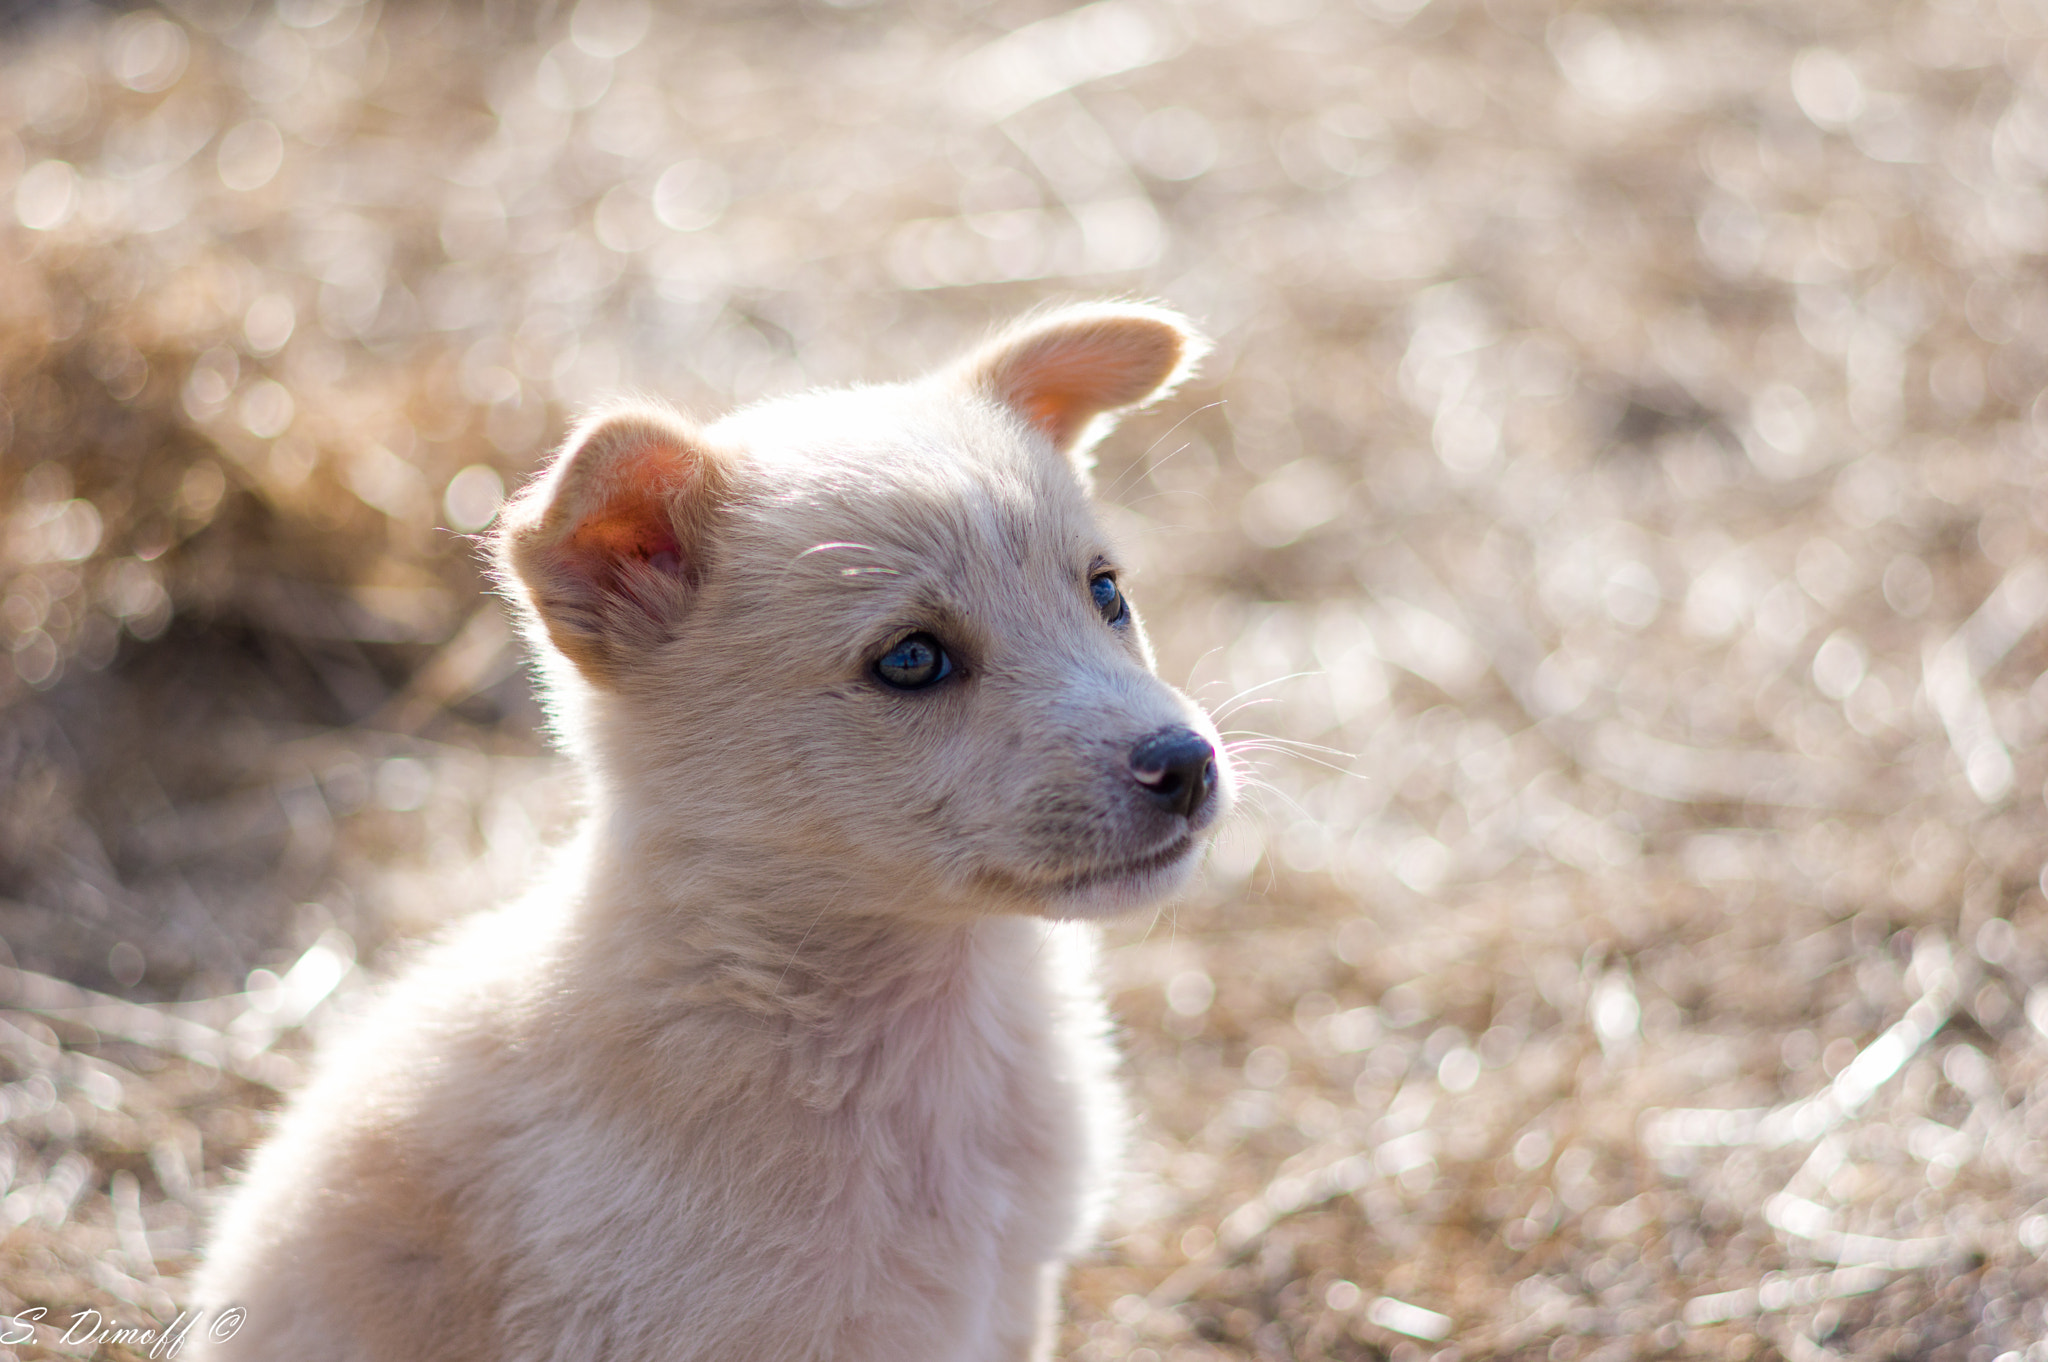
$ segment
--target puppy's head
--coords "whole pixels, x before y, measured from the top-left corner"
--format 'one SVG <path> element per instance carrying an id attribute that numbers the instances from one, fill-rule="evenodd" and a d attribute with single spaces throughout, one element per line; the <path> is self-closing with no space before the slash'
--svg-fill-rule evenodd
<path id="1" fill-rule="evenodd" d="M 846 904 L 942 915 L 994 909 L 1080 916 L 1148 902 L 1184 883 L 1231 798 L 1234 778 L 1208 716 L 1160 679 L 1116 554 L 1088 505 L 1085 453 L 1119 411 L 1160 396 L 1184 377 L 1204 346 L 1181 318 L 1155 308 L 1108 304 L 1065 308 L 1016 325 L 955 365 L 911 383 L 804 394 L 746 409 L 706 428 L 645 405 L 600 412 L 577 429 L 554 464 L 506 507 L 496 545 L 536 643 L 557 655 L 557 697 L 604 793 L 656 862 L 680 853 L 696 873 L 745 876 L 766 889 L 830 882 Z"/>

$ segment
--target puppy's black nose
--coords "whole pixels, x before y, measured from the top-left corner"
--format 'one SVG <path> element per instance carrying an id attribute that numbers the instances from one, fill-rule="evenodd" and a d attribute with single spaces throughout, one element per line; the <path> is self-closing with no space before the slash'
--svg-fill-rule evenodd
<path id="1" fill-rule="evenodd" d="M 1133 776 L 1152 801 L 1167 811 L 1190 818 L 1201 808 L 1216 784 L 1217 774 L 1214 749 L 1206 739 L 1185 726 L 1173 726 L 1146 737 L 1132 749 L 1128 761 Z"/>

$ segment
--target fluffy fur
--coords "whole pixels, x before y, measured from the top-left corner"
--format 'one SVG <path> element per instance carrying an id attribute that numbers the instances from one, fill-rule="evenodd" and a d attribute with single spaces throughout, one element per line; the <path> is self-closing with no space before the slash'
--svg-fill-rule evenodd
<path id="1" fill-rule="evenodd" d="M 1116 565 L 1088 504 L 1081 461 L 1109 414 L 1170 389 L 1201 349 L 1179 317 L 1136 305 L 1093 305 L 1030 319 L 948 369 L 909 384 L 807 394 L 746 409 L 705 428 L 647 405 L 596 414 L 503 514 L 496 550 L 546 674 L 557 729 L 587 775 L 592 816 L 551 882 L 520 904 L 474 918 L 395 983 L 371 1023 L 328 1057 L 229 1203 L 198 1284 L 198 1305 L 247 1309 L 243 1330 L 207 1357 L 311 1362 L 744 1359 L 1005 1362 L 1046 1357 L 1059 1267 L 1093 1231 L 1121 1115 L 1102 1005 L 1090 979 L 1091 917 L 1153 901 L 1186 882 L 1230 796 L 1231 776 L 1206 715 L 1157 678 L 1136 614 L 1111 619 L 1093 582 Z M 1206 795 L 1171 807 L 1134 753 L 1149 736 L 1185 731 L 1214 752 Z M 926 690 L 892 690 L 876 660 L 916 632 L 942 642 L 954 672 Z"/>

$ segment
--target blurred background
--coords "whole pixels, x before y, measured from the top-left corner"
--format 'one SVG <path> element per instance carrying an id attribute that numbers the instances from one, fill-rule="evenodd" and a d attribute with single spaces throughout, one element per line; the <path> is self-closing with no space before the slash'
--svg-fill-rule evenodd
<path id="1" fill-rule="evenodd" d="M 705 412 L 806 385 L 911 375 L 1044 299 L 1155 296 L 1201 320 L 1220 343 L 1199 382 L 1110 441 L 1100 476 L 1168 675 L 1210 703 L 1263 781 L 1193 902 L 1116 929 L 1108 966 L 1144 1119 L 1107 1242 L 1072 1274 L 1063 1356 L 1079 1359 L 2045 1359 L 2048 1301 L 2048 801 L 2048 402 L 2048 8 L 2022 0 L 1535 4 L 1534 0 L 1159 0 L 697 4 L 182 0 L 163 9 L 14 1 L 0 23 L 0 1317 L 42 1305 L 56 1324 L 0 1357 L 142 1356 L 60 1332 L 78 1309 L 126 1326 L 174 1316 L 206 1213 L 309 1053 L 418 934 L 523 884 L 575 812 L 472 538 L 584 402 L 629 387 Z"/>

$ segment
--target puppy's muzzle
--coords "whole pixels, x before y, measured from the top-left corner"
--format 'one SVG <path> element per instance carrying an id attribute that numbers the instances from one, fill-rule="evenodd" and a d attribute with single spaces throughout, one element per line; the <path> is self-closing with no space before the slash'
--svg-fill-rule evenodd
<path id="1" fill-rule="evenodd" d="M 1127 758 L 1131 774 L 1148 798 L 1161 809 L 1193 820 L 1209 801 L 1217 784 L 1216 752 L 1208 740 L 1186 726 L 1175 725 L 1152 734 L 1135 745 Z"/>

